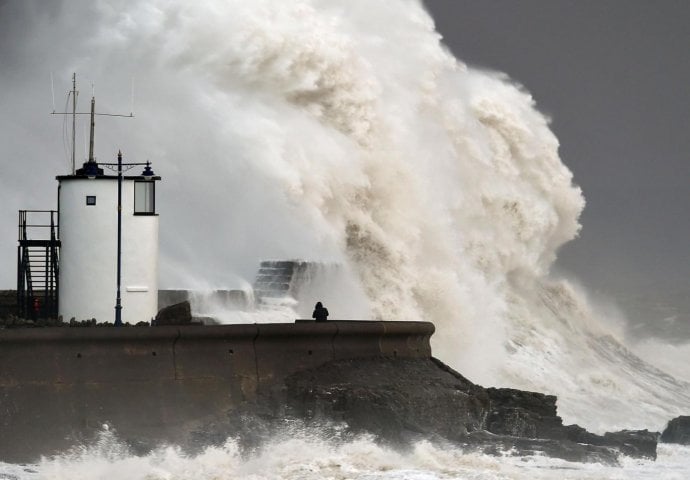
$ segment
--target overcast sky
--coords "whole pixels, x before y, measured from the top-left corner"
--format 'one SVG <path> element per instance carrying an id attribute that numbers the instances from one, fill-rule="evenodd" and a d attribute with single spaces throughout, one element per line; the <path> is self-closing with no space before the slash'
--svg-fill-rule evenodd
<path id="1" fill-rule="evenodd" d="M 619 298 L 623 304 L 632 295 L 664 296 L 677 288 L 687 293 L 690 274 L 690 82 L 690 1 L 579 0 L 561 1 L 533 0 L 425 0 L 446 45 L 465 63 L 502 71 L 531 91 L 539 108 L 553 119 L 552 127 L 561 143 L 561 159 L 574 172 L 575 182 L 582 187 L 587 202 L 581 236 L 562 250 L 558 264 L 596 291 Z"/>

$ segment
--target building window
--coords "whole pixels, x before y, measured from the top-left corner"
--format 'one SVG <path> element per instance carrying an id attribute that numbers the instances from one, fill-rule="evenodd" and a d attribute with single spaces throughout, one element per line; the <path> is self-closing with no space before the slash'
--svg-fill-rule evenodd
<path id="1" fill-rule="evenodd" d="M 135 191 L 134 192 L 134 214 L 155 214 L 155 182 L 151 181 L 135 181 L 134 184 Z"/>
<path id="2" fill-rule="evenodd" d="M 92 206 L 96 205 L 96 196 L 94 195 L 87 195 L 86 198 L 86 205 L 88 206 Z"/>

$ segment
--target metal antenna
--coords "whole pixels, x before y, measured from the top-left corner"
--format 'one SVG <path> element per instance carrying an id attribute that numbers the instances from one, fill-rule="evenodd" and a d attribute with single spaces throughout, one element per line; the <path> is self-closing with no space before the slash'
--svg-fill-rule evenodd
<path id="1" fill-rule="evenodd" d="M 57 115 L 72 115 L 72 175 L 75 175 L 76 171 L 75 153 L 76 147 L 75 143 L 76 131 L 76 115 L 90 115 L 90 134 L 89 161 L 91 162 L 95 161 L 93 153 L 95 129 L 95 116 L 123 117 L 130 118 L 134 117 L 133 112 L 127 115 L 121 114 L 99 113 L 95 113 L 95 97 L 92 95 L 91 112 L 77 112 L 76 108 L 78 93 L 79 93 L 76 88 L 76 73 L 73 73 L 72 80 L 73 86 L 70 92 L 72 96 L 72 112 L 57 112 L 53 111 L 52 114 Z M 96 90 L 92 84 L 92 92 Z"/>
<path id="2" fill-rule="evenodd" d="M 51 86 L 52 102 L 53 108 L 52 112 L 54 113 L 56 109 L 55 105 L 55 101 L 54 84 L 53 74 L 51 71 L 50 76 L 51 82 Z"/>
<path id="3" fill-rule="evenodd" d="M 75 162 L 75 154 L 76 146 L 75 142 L 76 134 L 76 108 L 77 96 L 78 92 L 76 90 L 76 73 L 73 73 L 73 78 L 72 76 L 73 84 L 72 97 L 73 101 L 72 120 L 72 157 L 71 161 L 72 169 L 72 175 L 74 175 L 76 171 Z"/>
<path id="4" fill-rule="evenodd" d="M 88 162 L 94 162 L 94 145 L 95 123 L 95 97 L 92 97 L 91 103 L 90 122 L 89 148 Z"/>

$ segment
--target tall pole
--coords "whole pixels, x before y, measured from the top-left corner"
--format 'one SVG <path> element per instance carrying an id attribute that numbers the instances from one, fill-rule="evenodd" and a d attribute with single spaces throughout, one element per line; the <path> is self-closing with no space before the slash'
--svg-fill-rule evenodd
<path id="1" fill-rule="evenodd" d="M 92 97 L 91 103 L 90 124 L 89 158 L 88 159 L 89 162 L 95 162 L 94 153 L 94 146 L 95 124 L 95 97 Z"/>
<path id="2" fill-rule="evenodd" d="M 73 87 L 72 96 L 73 100 L 72 123 L 72 175 L 74 175 L 76 171 L 75 162 L 76 138 L 76 103 L 77 99 L 76 84 L 76 73 L 73 73 Z"/>
<path id="3" fill-rule="evenodd" d="M 115 326 L 117 327 L 122 326 L 121 312 L 122 308 L 121 301 L 121 223 L 122 201 L 122 155 L 120 150 L 118 153 L 118 201 L 117 224 L 117 293 L 115 309 Z"/>

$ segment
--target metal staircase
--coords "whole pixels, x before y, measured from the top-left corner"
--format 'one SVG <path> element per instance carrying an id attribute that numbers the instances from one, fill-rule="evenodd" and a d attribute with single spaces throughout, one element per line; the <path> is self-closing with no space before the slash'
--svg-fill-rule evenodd
<path id="1" fill-rule="evenodd" d="M 59 260 L 60 241 L 58 237 L 57 211 L 51 210 L 19 210 L 17 298 L 19 316 L 27 319 L 48 318 L 56 318 L 58 314 Z"/>

